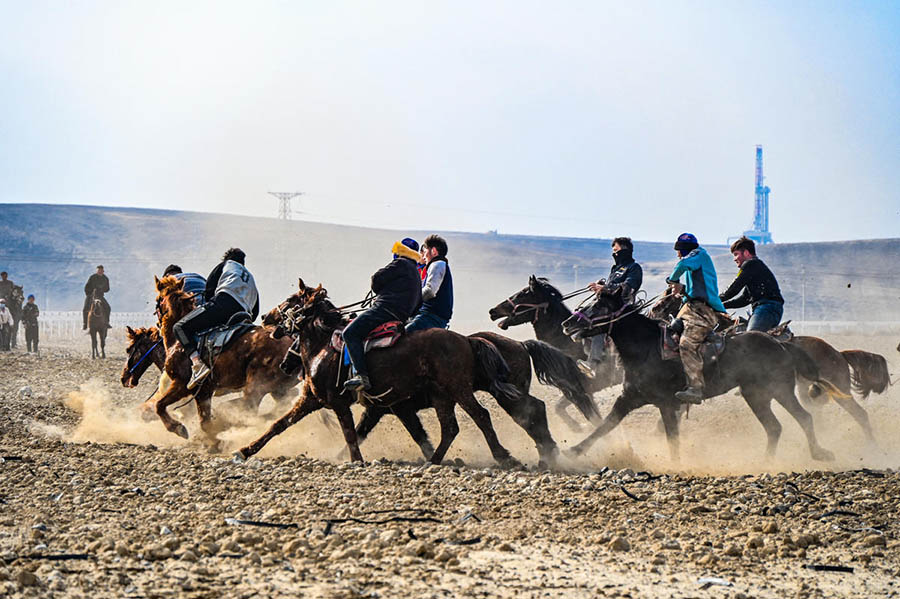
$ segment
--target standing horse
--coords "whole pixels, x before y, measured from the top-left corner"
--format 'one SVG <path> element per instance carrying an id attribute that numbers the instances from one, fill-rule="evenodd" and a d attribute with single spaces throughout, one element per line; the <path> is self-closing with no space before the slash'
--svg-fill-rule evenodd
<path id="1" fill-rule="evenodd" d="M 640 306 L 626 306 L 618 290 L 610 294 L 601 294 L 595 303 L 583 311 L 578 311 L 564 323 L 564 332 L 581 338 L 603 332 L 611 337 L 623 361 L 625 372 L 623 391 L 600 426 L 571 451 L 579 456 L 597 440 L 615 428 L 627 414 L 644 405 L 653 404 L 660 410 L 672 458 L 677 460 L 679 452 L 677 411 L 680 403 L 673 395 L 685 386 L 685 377 L 681 362 L 661 359 L 662 334 L 658 322 L 640 313 Z M 818 460 L 833 460 L 833 454 L 819 445 L 815 435 L 812 418 L 800 404 L 794 393 L 795 371 L 814 381 L 819 381 L 818 369 L 805 351 L 794 345 L 781 343 L 765 333 L 749 332 L 729 339 L 724 351 L 713 363 L 707 363 L 704 368 L 704 397 L 713 397 L 739 386 L 741 394 L 767 433 L 767 456 L 774 456 L 782 428 L 771 409 L 772 397 L 791 414 L 804 431 L 812 458 Z"/>
<path id="2" fill-rule="evenodd" d="M 100 357 L 105 358 L 105 343 L 108 331 L 108 326 L 109 322 L 97 291 L 94 289 L 92 297 L 90 309 L 88 316 L 88 327 L 91 338 L 92 346 L 92 359 Z M 99 350 L 98 347 L 98 336 L 99 338 Z"/>
<path id="3" fill-rule="evenodd" d="M 573 361 L 587 358 L 583 343 L 574 341 L 563 333 L 561 324 L 573 314 L 564 303 L 562 293 L 545 279 L 532 275 L 527 286 L 491 309 L 489 315 L 492 321 L 500 320 L 498 327 L 505 330 L 512 326 L 528 323 L 532 324 L 536 338 L 557 348 Z M 593 378 L 587 377 L 576 368 L 577 380 L 572 380 L 589 395 L 622 382 L 623 373 L 614 356 L 610 352 Z M 586 419 L 595 424 L 599 423 L 600 417 L 592 401 L 588 405 L 581 401 L 577 395 L 563 390 L 563 397 L 576 406 Z M 581 428 L 565 413 L 566 404 L 557 403 L 556 413 L 573 429 Z"/>
<path id="4" fill-rule="evenodd" d="M 193 393 L 196 401 L 201 427 L 209 440 L 216 444 L 217 426 L 212 422 L 211 397 L 218 390 L 243 390 L 245 402 L 256 406 L 265 393 L 271 393 L 277 402 L 286 399 L 298 380 L 279 370 L 278 365 L 291 343 L 289 339 L 272 339 L 268 328 L 256 326 L 231 343 L 215 359 L 212 372 Z M 183 347 L 177 340 L 173 330 L 175 323 L 195 308 L 193 295 L 183 290 L 183 281 L 170 276 L 162 279 L 155 278 L 157 293 L 157 310 L 161 322 L 160 331 L 166 351 L 164 371 L 171 381 L 169 387 L 160 390 L 146 407 L 153 410 L 162 421 L 167 430 L 184 438 L 188 438 L 187 428 L 168 414 L 166 407 L 192 394 L 186 386 L 191 376 L 191 362 Z"/>
<path id="5" fill-rule="evenodd" d="M 429 396 L 437 414 L 441 430 L 441 441 L 430 457 L 431 462 L 439 465 L 459 430 L 454 411 L 457 404 L 471 417 L 481 431 L 495 460 L 502 465 L 515 466 L 520 465 L 499 442 L 487 411 L 475 400 L 473 382 L 479 376 L 491 381 L 492 394 L 507 394 L 511 400 L 518 390 L 502 380 L 509 370 L 494 346 L 485 340 L 468 338 L 448 330 L 434 328 L 404 336 L 392 347 L 369 352 L 367 359 L 375 386 L 369 393 L 360 394 L 364 403 L 385 406 L 399 406 L 421 395 Z M 307 415 L 324 407 L 332 408 L 339 421 L 353 461 L 362 461 L 350 407 L 357 397 L 341 388 L 347 376 L 341 352 L 333 348 L 332 337 L 346 323 L 342 313 L 328 300 L 326 291 L 320 286 L 308 294 L 305 303 L 292 309 L 285 319 L 284 331 L 297 336 L 282 364 L 282 369 L 290 373 L 300 369 L 303 380 L 300 397 L 290 412 L 277 421 L 257 440 L 236 452 L 236 457 L 244 459 L 257 453 L 274 437 Z"/>

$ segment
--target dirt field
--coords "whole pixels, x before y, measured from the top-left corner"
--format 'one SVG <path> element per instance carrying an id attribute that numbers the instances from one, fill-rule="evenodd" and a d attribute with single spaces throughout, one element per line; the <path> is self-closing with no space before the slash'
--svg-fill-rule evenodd
<path id="1" fill-rule="evenodd" d="M 865 401 L 880 447 L 867 447 L 859 427 L 834 404 L 814 413 L 821 444 L 839 455 L 835 463 L 810 463 L 798 425 L 776 406 L 784 433 L 776 460 L 763 461 L 764 433 L 740 398 L 727 394 L 692 410 L 682 429 L 682 461 L 672 464 L 653 409 L 642 409 L 580 462 L 565 462 L 563 472 L 504 471 L 494 468 L 482 438 L 463 414 L 460 433 L 443 466 L 427 465 L 395 418 L 386 419 L 362 447 L 366 466 L 341 462 L 342 437 L 315 416 L 292 428 L 246 464 L 233 463 L 229 452 L 259 434 L 275 414 L 268 398 L 258 414 L 238 413 L 224 397 L 213 410 L 235 425 L 223 436 L 229 453 L 211 456 L 198 441 L 185 441 L 138 417 L 135 407 L 153 390 L 158 374 L 152 368 L 136 390 L 119 385 L 124 346 L 113 338 L 107 361 L 90 361 L 88 341 L 78 348 L 51 345 L 40 359 L 17 352 L 0 356 L 0 596 L 53 597 L 553 597 L 895 597 L 900 591 L 900 474 L 900 392 L 894 387 Z M 537 455 L 522 431 L 485 396 L 478 395 L 491 410 L 502 442 L 521 460 L 533 465 Z M 896 338 L 829 338 L 838 349 L 857 348 L 883 353 L 897 373 Z M 556 392 L 536 385 L 535 394 L 547 401 L 554 436 L 562 447 L 582 439 L 588 431 L 572 432 L 553 413 Z M 187 407 L 178 416 L 197 437 L 196 417 Z M 434 417 L 426 413 L 425 423 L 434 440 L 438 435 Z M 853 572 L 810 570 L 810 565 L 846 567 Z M 597 395 L 603 414 L 615 393 Z"/>

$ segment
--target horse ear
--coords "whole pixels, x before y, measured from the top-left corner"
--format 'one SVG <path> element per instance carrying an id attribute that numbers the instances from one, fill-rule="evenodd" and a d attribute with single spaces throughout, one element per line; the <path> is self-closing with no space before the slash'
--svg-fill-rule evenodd
<path id="1" fill-rule="evenodd" d="M 306 286 L 302 278 L 298 277 L 298 287 L 300 292 L 305 292 L 306 290 Z"/>
<path id="2" fill-rule="evenodd" d="M 161 291 L 163 288 L 161 281 L 156 275 L 154 275 L 155 285 L 158 291 Z"/>
<path id="3" fill-rule="evenodd" d="M 529 279 L 529 287 L 534 288 L 537 284 L 537 278 L 535 274 L 532 274 Z"/>
<path id="4" fill-rule="evenodd" d="M 135 332 L 131 327 L 126 325 L 126 333 L 129 338 L 133 338 L 135 336 Z"/>

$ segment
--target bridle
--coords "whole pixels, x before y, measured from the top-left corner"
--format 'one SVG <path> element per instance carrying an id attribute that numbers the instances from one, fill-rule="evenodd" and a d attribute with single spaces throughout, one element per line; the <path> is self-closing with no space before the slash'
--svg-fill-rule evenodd
<path id="1" fill-rule="evenodd" d="M 580 309 L 574 311 L 573 316 L 580 322 L 586 322 L 589 330 L 604 326 L 608 326 L 608 330 L 600 332 L 607 334 L 611 334 L 613 324 L 635 313 L 639 312 L 658 299 L 661 295 L 657 295 L 652 298 L 642 300 L 629 304 L 625 304 L 615 312 L 596 317 L 591 317 L 586 314 Z"/>
<path id="2" fill-rule="evenodd" d="M 162 343 L 162 339 L 160 339 L 147 350 L 144 354 L 128 371 L 129 374 L 132 374 L 149 355 Z M 136 348 L 134 348 L 129 356 L 129 362 L 134 355 Z"/>

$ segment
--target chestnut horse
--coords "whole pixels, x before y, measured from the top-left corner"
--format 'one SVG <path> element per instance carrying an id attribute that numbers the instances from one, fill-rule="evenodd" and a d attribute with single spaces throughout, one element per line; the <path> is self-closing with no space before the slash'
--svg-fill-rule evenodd
<path id="1" fill-rule="evenodd" d="M 514 398 L 519 392 L 502 379 L 509 371 L 495 346 L 484 340 L 468 338 L 448 330 L 435 328 L 403 336 L 393 347 L 369 352 L 367 360 L 375 387 L 370 392 L 360 395 L 363 402 L 384 406 L 400 406 L 417 396 L 428 395 L 437 413 L 441 429 L 441 441 L 431 456 L 432 463 L 440 463 L 459 430 L 454 411 L 457 404 L 471 417 L 481 431 L 496 461 L 505 466 L 520 465 L 500 443 L 493 428 L 489 413 L 475 400 L 473 382 L 479 376 L 489 379 L 492 392 Z M 299 369 L 303 380 L 300 397 L 290 412 L 274 423 L 262 437 L 235 453 L 237 458 L 244 459 L 257 453 L 270 440 L 307 415 L 324 407 L 332 409 L 338 418 L 352 461 L 362 461 L 350 408 L 358 396 L 342 390 L 347 373 L 341 352 L 332 347 L 333 334 L 347 322 L 342 313 L 328 299 L 326 290 L 320 286 L 304 293 L 305 302 L 285 315 L 284 332 L 297 336 L 281 366 L 286 372 L 294 372 Z"/>
<path id="2" fill-rule="evenodd" d="M 278 366 L 291 343 L 289 339 L 273 339 L 268 328 L 256 326 L 231 343 L 214 361 L 211 373 L 194 392 L 201 426 L 208 439 L 214 443 L 217 431 L 211 417 L 211 397 L 215 391 L 243 389 L 245 401 L 256 406 L 265 393 L 270 392 L 278 402 L 287 398 L 298 381 L 280 370 Z M 161 322 L 160 331 L 166 351 L 164 372 L 171 380 L 171 385 L 157 393 L 150 406 L 162 421 L 167 430 L 184 438 L 188 438 L 187 428 L 168 414 L 167 407 L 192 394 L 186 387 L 191 375 L 191 362 L 182 345 L 177 341 L 173 329 L 175 323 L 194 309 L 194 297 L 183 290 L 183 281 L 170 276 L 155 280 L 157 291 L 157 309 Z"/>
<path id="3" fill-rule="evenodd" d="M 123 387 L 132 388 L 137 386 L 141 377 L 151 365 L 155 365 L 161 372 L 164 367 L 166 355 L 165 348 L 157 327 L 150 327 L 134 329 L 126 325 L 126 336 L 128 343 L 126 348 L 127 360 L 122 372 L 121 381 Z"/>
<path id="4" fill-rule="evenodd" d="M 109 322 L 107 317 L 101 300 L 96 289 L 94 289 L 88 315 L 88 327 L 92 345 L 92 359 L 97 358 L 106 358 L 105 353 L 105 343 L 108 331 L 108 326 Z M 99 348 L 98 345 L 98 337 L 99 339 Z"/>

